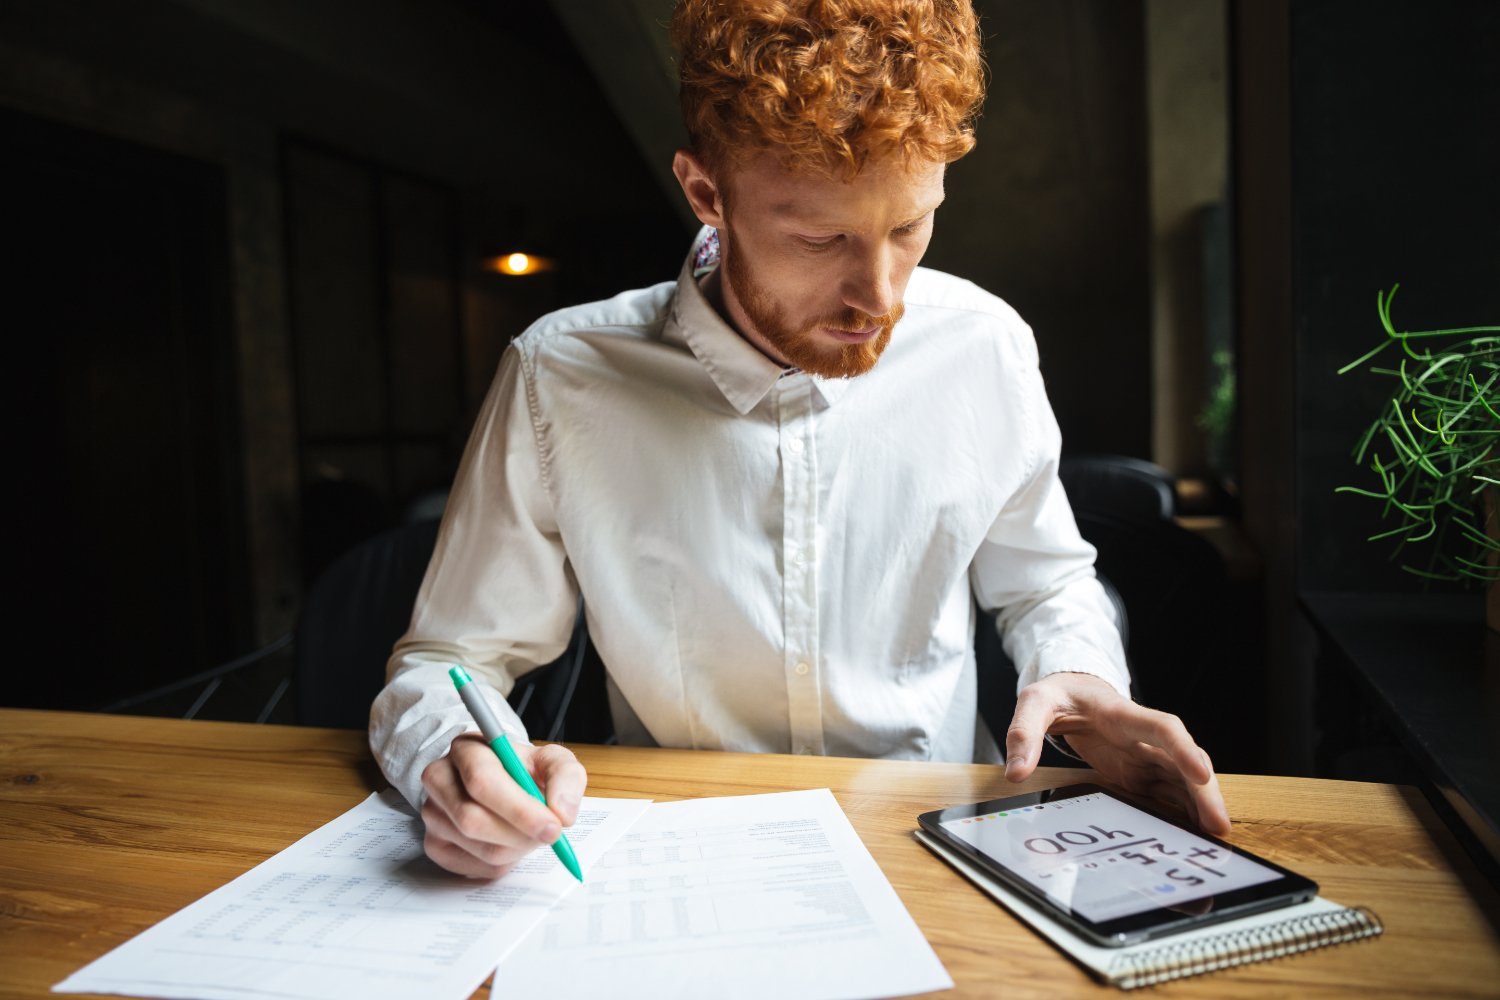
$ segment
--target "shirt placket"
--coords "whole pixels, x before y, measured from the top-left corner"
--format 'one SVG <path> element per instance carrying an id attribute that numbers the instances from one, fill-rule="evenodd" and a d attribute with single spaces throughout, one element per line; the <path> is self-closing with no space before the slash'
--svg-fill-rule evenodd
<path id="1" fill-rule="evenodd" d="M 824 754 L 824 739 L 821 712 L 821 668 L 818 643 L 817 556 L 818 491 L 816 441 L 813 412 L 813 384 L 805 374 L 785 377 L 778 384 L 779 437 L 783 476 L 783 588 L 784 667 L 787 690 L 791 748 L 794 753 Z"/>

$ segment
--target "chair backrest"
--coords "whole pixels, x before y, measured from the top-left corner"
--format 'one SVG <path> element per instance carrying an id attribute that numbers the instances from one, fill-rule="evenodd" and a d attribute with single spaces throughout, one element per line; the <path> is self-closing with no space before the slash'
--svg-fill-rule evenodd
<path id="1" fill-rule="evenodd" d="M 1176 480 L 1167 470 L 1150 462 L 1129 456 L 1095 454 L 1063 457 L 1059 467 L 1059 478 L 1075 511 L 1082 509 L 1103 511 L 1118 517 L 1148 520 L 1169 520 L 1176 514 Z"/>
<path id="2" fill-rule="evenodd" d="M 368 723 L 370 705 L 384 684 L 384 669 L 395 642 L 409 627 L 414 602 L 435 545 L 439 521 L 429 520 L 402 525 L 365 540 L 335 559 L 309 588 L 296 629 L 298 717 L 303 724 L 344 728 L 364 728 Z"/>
<path id="3" fill-rule="evenodd" d="M 439 522 L 430 518 L 404 524 L 360 543 L 334 561 L 309 590 L 296 628 L 298 717 L 301 724 L 345 728 L 365 728 L 371 704 L 384 683 L 385 668 L 394 645 L 409 626 L 415 600 L 435 546 Z M 557 661 L 534 669 L 518 681 L 509 697 L 534 739 L 561 739 L 562 721 L 573 703 L 583 665 L 582 644 L 586 638 L 578 626 L 572 644 Z"/>

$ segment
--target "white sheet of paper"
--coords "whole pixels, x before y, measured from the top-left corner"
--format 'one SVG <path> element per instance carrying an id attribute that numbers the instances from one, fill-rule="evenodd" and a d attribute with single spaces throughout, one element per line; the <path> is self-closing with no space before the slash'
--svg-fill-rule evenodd
<path id="1" fill-rule="evenodd" d="M 423 854 L 421 822 L 393 789 L 369 799 L 228 884 L 174 914 L 52 987 L 55 992 L 85 992 L 209 1000 L 359 997 L 364 1000 L 470 996 L 504 953 L 577 884 L 549 848 L 540 848 L 498 882 L 463 880 L 440 869 Z M 650 801 L 584 797 L 577 823 L 567 831 L 586 877 L 608 847 L 645 811 Z"/>
<path id="2" fill-rule="evenodd" d="M 499 996 L 626 1000 L 686 998 L 806 1000 L 891 996 L 948 988 L 953 982 L 827 788 L 818 790 L 656 803 L 604 856 L 591 872 L 588 884 L 566 898 L 496 969 L 494 992 Z"/>

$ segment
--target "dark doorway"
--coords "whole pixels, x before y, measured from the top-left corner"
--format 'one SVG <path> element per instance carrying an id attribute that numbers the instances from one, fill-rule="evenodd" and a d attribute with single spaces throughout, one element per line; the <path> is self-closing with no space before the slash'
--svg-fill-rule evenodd
<path id="1" fill-rule="evenodd" d="M 0 111 L 0 184 L 7 285 L 3 313 L 18 408 L 12 424 L 20 445 L 12 483 L 17 504 L 15 583 L 22 595 L 13 615 L 21 653 L 11 661 L 20 681 L 3 698 L 12 705 L 87 708 L 199 671 L 249 647 L 249 629 L 224 170 L 216 166 L 14 112 Z"/>

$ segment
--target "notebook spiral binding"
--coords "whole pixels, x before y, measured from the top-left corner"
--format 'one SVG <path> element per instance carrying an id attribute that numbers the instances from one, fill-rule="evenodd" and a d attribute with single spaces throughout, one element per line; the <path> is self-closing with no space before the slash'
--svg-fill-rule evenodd
<path id="1" fill-rule="evenodd" d="M 1240 965 L 1269 960 L 1326 946 L 1344 943 L 1381 934 L 1384 928 L 1378 917 L 1368 908 L 1356 907 L 1310 915 L 1260 927 L 1218 935 L 1183 943 L 1167 943 L 1156 948 L 1121 956 L 1109 969 L 1109 981 L 1124 989 L 1132 989 Z"/>

